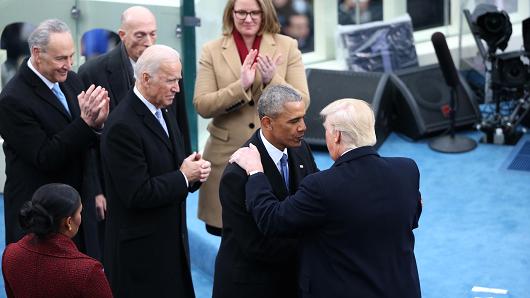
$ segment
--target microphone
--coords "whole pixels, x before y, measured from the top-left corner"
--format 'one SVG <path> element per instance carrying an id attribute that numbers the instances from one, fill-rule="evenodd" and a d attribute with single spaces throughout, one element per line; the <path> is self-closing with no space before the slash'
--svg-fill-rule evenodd
<path id="1" fill-rule="evenodd" d="M 459 77 L 456 69 L 450 52 L 448 48 L 444 34 L 440 32 L 437 32 L 432 35 L 431 40 L 434 47 L 437 58 L 444 77 L 447 85 L 455 89 L 459 84 Z"/>

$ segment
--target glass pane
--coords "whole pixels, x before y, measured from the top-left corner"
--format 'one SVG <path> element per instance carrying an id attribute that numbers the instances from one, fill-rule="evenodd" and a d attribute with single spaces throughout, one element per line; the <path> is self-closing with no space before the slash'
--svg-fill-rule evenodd
<path id="1" fill-rule="evenodd" d="M 450 12 L 450 0 L 431 0 L 427 1 L 423 0 L 407 0 L 407 12 L 410 16 L 412 20 L 414 31 L 422 30 L 451 24 L 450 16 L 447 16 L 448 20 L 448 24 L 445 24 L 445 11 Z M 443 7 L 446 1 L 449 6 L 447 10 Z"/>
<path id="2" fill-rule="evenodd" d="M 383 0 L 338 0 L 338 23 L 341 25 L 357 24 L 383 20 Z"/>
<path id="3" fill-rule="evenodd" d="M 272 0 L 273 3 L 276 9 L 281 27 L 281 33 L 295 38 L 298 42 L 298 46 L 302 53 L 310 52 L 314 51 L 314 40 L 313 5 L 313 0 Z"/>

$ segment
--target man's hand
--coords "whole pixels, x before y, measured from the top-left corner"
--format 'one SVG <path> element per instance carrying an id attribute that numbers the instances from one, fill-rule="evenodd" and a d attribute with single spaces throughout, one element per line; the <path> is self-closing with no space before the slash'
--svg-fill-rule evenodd
<path id="1" fill-rule="evenodd" d="M 258 70 L 261 74 L 262 79 L 262 83 L 265 85 L 269 84 L 272 79 L 274 76 L 276 69 L 277 65 L 281 64 L 282 60 L 281 59 L 282 55 L 280 54 L 272 58 L 266 55 L 262 55 L 260 54 L 257 59 L 257 68 Z"/>
<path id="2" fill-rule="evenodd" d="M 248 147 L 243 147 L 239 149 L 230 157 L 229 162 L 232 163 L 236 163 L 248 173 L 256 171 L 259 172 L 263 172 L 263 167 L 261 161 L 260 154 L 256 146 L 255 147 L 251 142 Z"/>
<path id="3" fill-rule="evenodd" d="M 96 195 L 95 200 L 96 209 L 97 219 L 100 221 L 105 219 L 105 216 L 107 209 L 106 199 L 104 195 L 102 194 L 98 194 L 100 195 Z"/>
<path id="4" fill-rule="evenodd" d="M 245 59 L 241 68 L 241 72 L 240 76 L 241 80 L 241 84 L 244 90 L 247 90 L 252 84 L 255 78 L 256 65 L 257 63 L 258 62 L 254 62 L 256 56 L 258 52 L 256 49 L 251 49 Z"/>
<path id="5" fill-rule="evenodd" d="M 107 91 L 100 86 L 96 87 L 92 84 L 86 91 L 82 91 L 78 96 L 78 100 L 81 112 L 81 117 L 87 124 L 89 126 L 93 128 L 98 129 L 102 128 L 104 122 L 107 118 L 109 111 L 109 104 L 110 100 Z"/>
<path id="6" fill-rule="evenodd" d="M 211 171 L 211 163 L 203 159 L 202 158 L 201 154 L 194 152 L 184 160 L 179 170 L 185 175 L 187 179 L 190 184 L 197 181 L 204 182 L 207 180 Z"/>

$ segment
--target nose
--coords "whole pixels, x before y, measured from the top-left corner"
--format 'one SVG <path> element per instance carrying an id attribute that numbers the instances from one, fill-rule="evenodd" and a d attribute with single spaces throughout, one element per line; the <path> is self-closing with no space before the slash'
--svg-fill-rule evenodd
<path id="1" fill-rule="evenodd" d="M 171 91 L 176 93 L 180 92 L 180 89 L 178 81 L 175 85 L 174 83 L 174 87 L 173 85 Z"/>
<path id="2" fill-rule="evenodd" d="M 248 12 L 244 20 L 244 22 L 253 22 L 253 19 L 252 19 L 250 14 Z"/>
<path id="3" fill-rule="evenodd" d="M 146 42 L 145 41 L 146 46 L 150 46 L 154 44 L 155 43 L 155 39 L 157 38 L 153 37 L 155 36 L 147 35 Z"/>
<path id="4" fill-rule="evenodd" d="M 72 67 L 74 62 L 73 57 L 67 57 L 67 59 L 65 67 L 68 71 L 70 71 Z"/>
<path id="5" fill-rule="evenodd" d="M 300 124 L 298 128 L 299 131 L 302 132 L 306 131 L 306 125 L 304 120 L 302 117 Z"/>

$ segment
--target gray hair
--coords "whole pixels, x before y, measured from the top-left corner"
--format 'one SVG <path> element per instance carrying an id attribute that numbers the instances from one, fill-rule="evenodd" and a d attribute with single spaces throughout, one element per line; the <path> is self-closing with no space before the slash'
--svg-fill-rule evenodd
<path id="1" fill-rule="evenodd" d="M 179 52 L 169 46 L 157 44 L 159 45 L 153 45 L 147 48 L 139 58 L 136 63 L 134 69 L 135 75 L 138 80 L 144 72 L 154 77 L 158 72 L 163 62 L 168 59 L 180 59 Z"/>
<path id="2" fill-rule="evenodd" d="M 375 118 L 374 113 L 370 105 L 364 100 L 347 98 L 337 100 L 327 105 L 320 113 L 324 120 L 324 126 L 332 132 L 339 131 L 342 133 L 342 138 L 347 148 L 355 148 L 365 146 L 372 146 L 376 143 L 375 124 Z"/>
<path id="3" fill-rule="evenodd" d="M 44 52 L 46 52 L 50 37 L 51 33 L 62 33 L 66 32 L 70 33 L 69 27 L 62 21 L 58 19 L 48 19 L 39 24 L 37 28 L 31 33 L 28 39 L 29 49 L 35 48 L 39 48 Z"/>
<path id="4" fill-rule="evenodd" d="M 301 95 L 296 91 L 290 87 L 285 85 L 274 85 L 265 89 L 265 90 L 260 97 L 258 104 L 258 114 L 260 119 L 266 116 L 273 118 L 282 112 L 284 104 L 288 102 L 298 102 L 302 101 Z"/>

